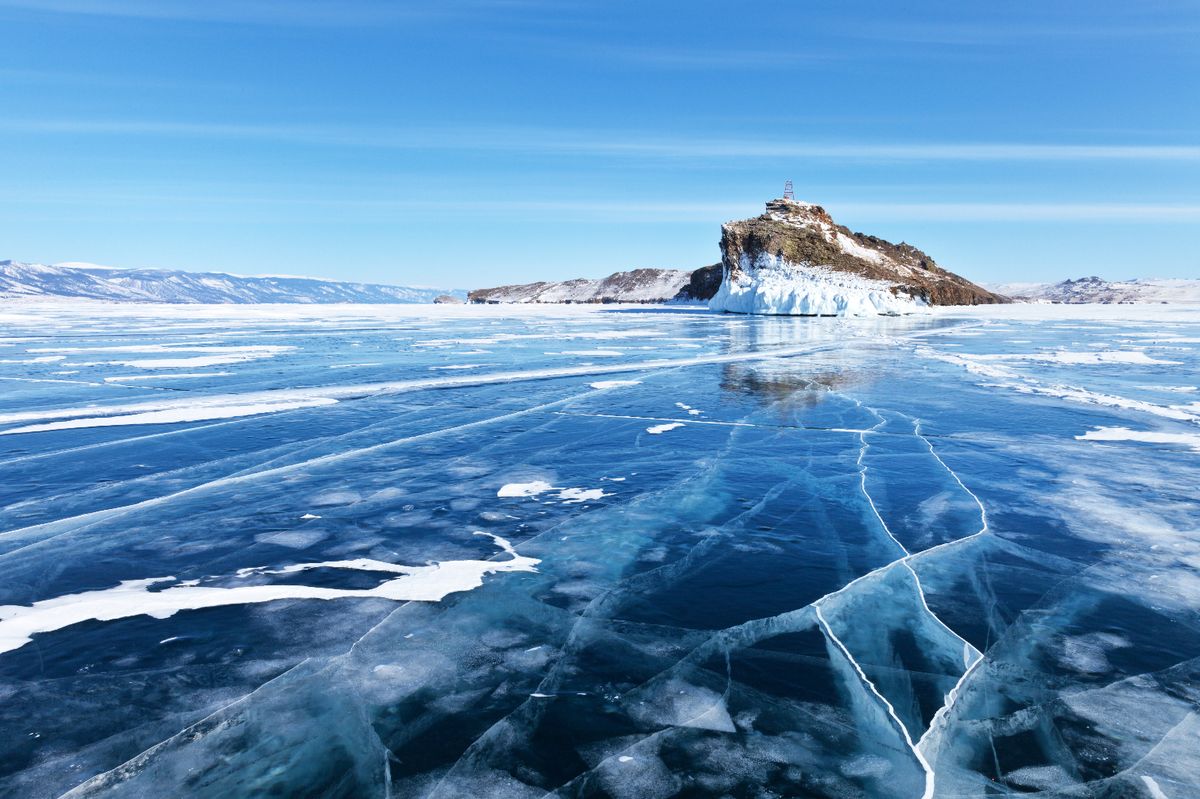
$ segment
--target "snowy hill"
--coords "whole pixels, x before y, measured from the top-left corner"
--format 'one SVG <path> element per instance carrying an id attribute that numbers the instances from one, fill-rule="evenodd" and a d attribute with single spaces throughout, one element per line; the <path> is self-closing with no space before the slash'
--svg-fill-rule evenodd
<path id="1" fill-rule="evenodd" d="M 430 303 L 443 294 L 463 299 L 466 292 L 374 284 L 355 283 L 286 276 L 245 277 L 221 273 L 201 273 L 176 270 L 122 269 L 79 263 L 47 265 L 5 260 L 0 262 L 0 298 L 66 297 L 126 302 L 205 304 L 299 303 L 305 304 L 354 303 L 381 304 L 408 303 Z"/>
<path id="2" fill-rule="evenodd" d="M 926 305 L 969 305 L 1009 301 L 939 267 L 928 255 L 907 243 L 895 244 L 838 226 L 821 206 L 778 198 L 767 203 L 765 213 L 753 219 L 728 223 L 722 227 L 722 285 L 710 304 L 711 309 L 731 312 L 789 315 L 866 315 L 911 313 Z"/>
<path id="3" fill-rule="evenodd" d="M 718 264 L 693 271 L 645 268 L 615 273 L 603 279 L 577 279 L 504 286 L 470 291 L 470 301 L 478 303 L 659 303 L 671 301 L 708 300 L 716 290 L 719 271 Z"/>
<path id="4" fill-rule="evenodd" d="M 993 286 L 996 291 L 1018 299 L 1069 304 L 1095 303 L 1102 304 L 1143 303 L 1155 303 L 1200 304 L 1200 279 L 1134 279 L 1126 281 L 1109 281 L 1093 276 L 1053 283 L 1016 283 Z"/>

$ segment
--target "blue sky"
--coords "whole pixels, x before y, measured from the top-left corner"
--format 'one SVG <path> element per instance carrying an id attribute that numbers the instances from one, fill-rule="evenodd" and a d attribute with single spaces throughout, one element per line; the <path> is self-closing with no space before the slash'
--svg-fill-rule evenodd
<path id="1" fill-rule="evenodd" d="M 981 281 L 1046 280 L 1085 275 L 1200 277 L 1200 4 L 1192 0 L 956 2 L 719 2 L 444 0 L 438 3 L 293 0 L 0 0 L 0 258 L 287 274 L 470 288 L 519 281 L 601 275 L 642 266 L 690 268 L 716 261 L 720 222 L 754 215 L 792 178 L 799 198 L 821 203 L 850 228 L 920 245 L 944 266 Z"/>

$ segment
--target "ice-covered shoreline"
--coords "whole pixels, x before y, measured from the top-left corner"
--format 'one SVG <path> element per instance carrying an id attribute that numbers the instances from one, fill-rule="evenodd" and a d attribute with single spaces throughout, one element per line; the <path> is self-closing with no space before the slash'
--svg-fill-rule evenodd
<path id="1" fill-rule="evenodd" d="M 794 264 L 779 256 L 759 252 L 752 261 L 746 254 L 742 254 L 737 273 L 726 277 L 709 304 L 710 310 L 747 314 L 810 316 L 851 316 L 904 315 L 924 312 L 927 306 L 926 302 L 895 289 L 895 285 L 817 266 Z"/>

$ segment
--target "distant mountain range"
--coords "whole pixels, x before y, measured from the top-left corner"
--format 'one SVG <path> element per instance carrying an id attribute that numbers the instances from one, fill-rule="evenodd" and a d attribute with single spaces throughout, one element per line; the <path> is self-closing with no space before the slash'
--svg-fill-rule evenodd
<path id="1" fill-rule="evenodd" d="M 661 303 L 675 301 L 707 301 L 716 293 L 721 281 L 720 264 L 715 264 L 692 271 L 684 270 L 645 268 L 615 273 L 603 279 L 574 279 L 563 281 L 546 281 L 474 290 L 469 293 L 470 302 L 491 304 L 510 303 Z"/>
<path id="2" fill-rule="evenodd" d="M 62 297 L 129 302 L 189 304 L 245 304 L 268 303 L 311 304 L 351 303 L 377 304 L 429 303 L 465 300 L 466 291 L 357 283 L 288 276 L 247 277 L 215 272 L 203 273 L 178 270 L 118 269 L 87 264 L 47 265 L 0 259 L 0 298 Z"/>
<path id="3" fill-rule="evenodd" d="M 74 298 L 126 302 L 190 304 L 249 304 L 260 303 L 319 304 L 346 303 L 381 304 L 460 302 L 467 300 L 468 291 L 348 282 L 289 276 L 240 276 L 223 273 L 149 269 L 119 269 L 83 263 L 48 265 L 0 259 L 0 299 L 33 298 Z M 702 302 L 714 297 L 722 283 L 722 264 L 690 270 L 644 268 L 615 273 L 605 278 L 539 282 L 473 290 L 468 294 L 472 303 L 625 303 Z M 1095 276 L 1053 283 L 1013 283 L 988 285 L 991 292 L 1018 300 L 1060 303 L 1200 303 L 1200 279 L 1137 279 L 1110 282 Z M 936 267 L 916 265 L 892 278 L 895 283 L 918 283 L 909 274 L 939 281 L 930 285 L 938 291 L 942 284 L 964 294 L 950 297 L 949 302 L 977 302 L 976 287 Z M 840 255 L 874 256 L 869 265 L 878 268 L 883 255 L 893 259 L 909 256 L 909 249 L 852 233 L 855 238 Z M 926 288 L 918 284 L 904 289 L 922 291 Z M 928 257 L 912 248 L 913 257 Z"/>
<path id="4" fill-rule="evenodd" d="M 1109 281 L 1093 276 L 1053 283 L 1015 283 L 991 285 L 992 290 L 1019 300 L 1072 304 L 1096 303 L 1101 304 L 1136 304 L 1155 303 L 1200 304 L 1200 279 L 1133 279 L 1125 281 Z"/>
<path id="5" fill-rule="evenodd" d="M 741 313 L 813 315 L 873 315 L 879 313 L 908 313 L 926 305 L 978 304 L 1008 301 L 938 266 L 929 256 L 911 245 L 892 243 L 838 226 L 820 206 L 782 198 L 768 202 L 764 215 L 722 226 L 722 262 L 696 270 L 641 269 L 616 273 L 604 279 L 582 279 L 514 285 L 471 291 L 469 297 L 472 302 L 501 303 L 562 303 L 708 301 L 710 308 Z"/>

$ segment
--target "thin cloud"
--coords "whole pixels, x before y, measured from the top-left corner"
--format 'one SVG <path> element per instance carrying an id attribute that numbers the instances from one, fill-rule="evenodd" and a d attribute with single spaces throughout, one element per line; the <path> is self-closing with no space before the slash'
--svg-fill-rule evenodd
<path id="1" fill-rule="evenodd" d="M 20 206 L 89 206 L 101 202 L 124 218 L 130 206 L 149 205 L 157 212 L 176 213 L 182 208 L 201 207 L 213 211 L 225 209 L 287 210 L 289 216 L 310 209 L 353 211 L 360 220 L 376 212 L 383 218 L 393 218 L 396 213 L 487 217 L 530 216 L 629 223 L 672 222 L 714 224 L 761 213 L 761 199 L 680 201 L 655 199 L 582 199 L 550 197 L 517 198 L 479 194 L 467 208 L 459 198 L 441 198 L 347 197 L 332 196 L 325 187 L 289 187 L 279 192 L 248 194 L 241 185 L 224 188 L 208 187 L 205 193 L 190 193 L 182 186 L 165 193 L 156 187 L 147 191 L 101 187 L 92 190 L 21 194 Z M 1023 203 L 963 202 L 891 203 L 832 200 L 822 204 L 839 220 L 853 226 L 884 222 L 983 223 L 1028 222 L 1092 222 L 1144 224 L 1172 224 L 1200 222 L 1200 205 L 1152 203 Z"/>
<path id="2" fill-rule="evenodd" d="M 1076 203 L 917 203 L 913 204 L 851 203 L 831 205 L 841 216 L 853 216 L 902 221 L 990 222 L 1058 222 L 1067 221 L 1090 222 L 1126 222 L 1142 224 L 1149 222 L 1171 223 L 1200 221 L 1200 205 L 1176 204 Z"/>
<path id="3" fill-rule="evenodd" d="M 1200 146 L 1164 144 L 1099 144 L 999 142 L 853 142 L 787 141 L 775 139 L 649 137 L 626 133 L 535 128 L 399 129 L 293 124 L 204 123 L 138 120 L 5 120 L 0 123 L 0 133 L 25 134 L 173 136 L 187 138 L 270 140 L 304 145 L 415 150 L 528 152 L 618 157 L 687 158 L 827 159 L 881 161 L 1146 161 L 1185 162 L 1200 161 Z"/>
<path id="4" fill-rule="evenodd" d="M 489 10 L 508 11 L 513 9 L 544 6 L 547 0 L 444 0 L 431 4 L 353 0 L 331 3 L 326 0 L 192 0 L 0 0 L 0 8 L 48 14 L 123 18 L 156 21 L 177 21 L 282 26 L 358 26 L 452 17 Z"/>

